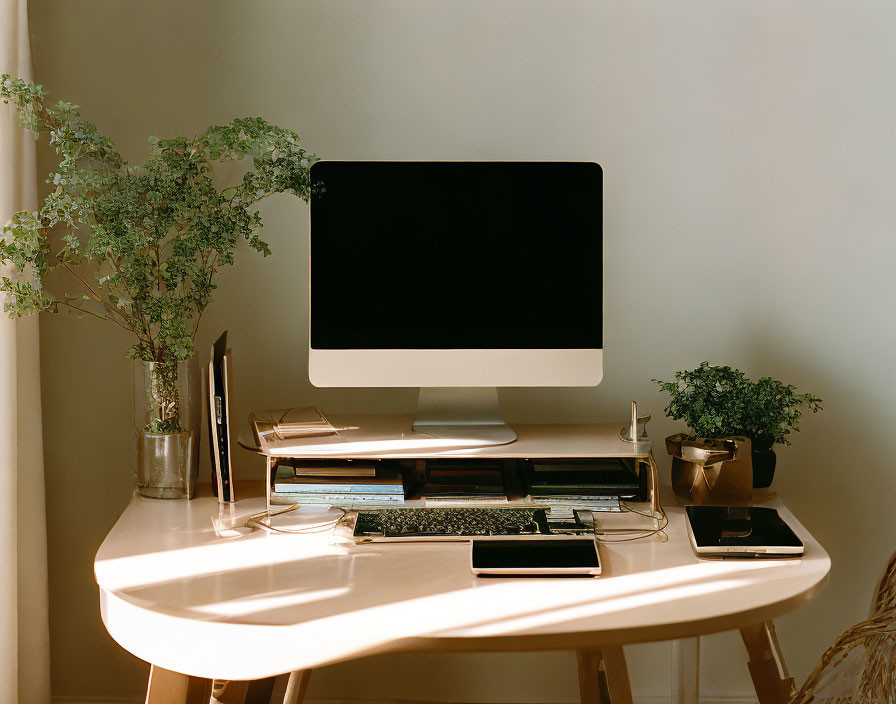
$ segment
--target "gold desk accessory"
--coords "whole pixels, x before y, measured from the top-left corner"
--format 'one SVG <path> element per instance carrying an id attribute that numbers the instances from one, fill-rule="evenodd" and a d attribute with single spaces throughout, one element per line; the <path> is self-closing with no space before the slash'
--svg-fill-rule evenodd
<path id="1" fill-rule="evenodd" d="M 752 506 L 752 477 L 751 440 L 743 436 L 731 436 L 723 438 L 693 438 L 683 434 L 676 434 L 666 438 L 666 448 L 672 459 L 671 475 L 673 490 L 680 503 L 688 505 Z"/>
<path id="2" fill-rule="evenodd" d="M 638 416 L 637 402 L 631 401 L 631 420 L 629 424 L 621 428 L 619 432 L 619 436 L 622 441 L 632 443 L 642 441 L 650 441 L 646 429 L 646 424 L 651 420 L 651 415 Z"/>
<path id="3" fill-rule="evenodd" d="M 618 436 L 623 442 L 630 443 L 635 447 L 640 443 L 651 443 L 645 426 L 651 419 L 650 415 L 639 416 L 637 404 L 633 399 L 631 403 L 631 413 L 629 423 L 619 429 Z M 655 517 L 659 514 L 664 517 L 659 501 L 659 491 L 658 470 L 651 451 L 647 453 L 646 461 L 648 468 L 649 516 L 656 529 L 660 530 L 660 521 Z"/>

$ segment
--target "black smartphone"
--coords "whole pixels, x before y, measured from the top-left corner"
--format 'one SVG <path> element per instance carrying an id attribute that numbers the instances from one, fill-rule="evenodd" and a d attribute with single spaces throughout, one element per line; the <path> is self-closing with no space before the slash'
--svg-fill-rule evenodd
<path id="1" fill-rule="evenodd" d="M 472 572 L 478 576 L 597 576 L 602 571 L 596 541 L 592 538 L 571 539 L 545 537 L 547 538 L 477 539 L 472 540 L 471 561 Z"/>

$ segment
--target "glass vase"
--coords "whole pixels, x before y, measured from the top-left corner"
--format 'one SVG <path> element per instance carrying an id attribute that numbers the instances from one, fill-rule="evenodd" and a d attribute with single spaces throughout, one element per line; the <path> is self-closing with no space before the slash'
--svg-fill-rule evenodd
<path id="1" fill-rule="evenodd" d="M 197 482 L 201 402 L 198 360 L 194 357 L 188 360 L 153 362 L 134 360 L 134 411 L 136 490 L 138 496 L 155 499 L 193 499 Z"/>

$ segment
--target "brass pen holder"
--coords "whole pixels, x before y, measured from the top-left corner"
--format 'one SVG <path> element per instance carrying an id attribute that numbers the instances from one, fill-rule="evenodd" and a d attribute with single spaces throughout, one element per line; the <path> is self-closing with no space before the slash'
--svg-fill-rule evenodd
<path id="1" fill-rule="evenodd" d="M 687 505 L 705 505 L 752 506 L 752 482 L 751 439 L 741 436 L 732 436 L 724 438 L 691 438 L 682 433 L 666 437 L 666 449 L 672 457 L 671 479 L 674 493 L 681 503 Z"/>

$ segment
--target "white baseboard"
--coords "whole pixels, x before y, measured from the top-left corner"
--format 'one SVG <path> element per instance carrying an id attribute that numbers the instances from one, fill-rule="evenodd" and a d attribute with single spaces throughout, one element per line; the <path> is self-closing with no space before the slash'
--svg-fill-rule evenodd
<path id="1" fill-rule="evenodd" d="M 716 696 L 712 697 L 708 696 L 700 695 L 700 704 L 758 704 L 757 699 L 753 696 Z M 635 704 L 671 704 L 671 696 L 638 697 L 634 695 L 633 700 Z"/>
<path id="2" fill-rule="evenodd" d="M 306 700 L 306 704 L 457 704 L 448 702 L 437 702 L 422 700 L 382 700 L 360 699 L 324 699 L 310 698 Z M 731 696 L 709 697 L 700 695 L 700 704 L 758 704 L 756 698 Z M 643 697 L 633 696 L 633 704 L 671 704 L 671 697 L 656 696 L 652 697 Z M 554 702 L 542 704 L 574 704 L 567 702 L 561 703 Z M 474 704 L 486 704 L 481 701 Z M 507 702 L 495 704 L 513 704 Z"/>
<path id="3" fill-rule="evenodd" d="M 139 704 L 143 703 L 143 698 L 126 699 L 91 697 L 60 696 L 51 698 L 52 704 Z M 383 700 L 361 699 L 326 699 L 310 698 L 306 700 L 307 704 L 445 704 L 447 703 L 418 700 Z M 706 697 L 701 695 L 700 700 L 701 704 L 757 704 L 757 699 L 749 697 L 727 696 Z M 634 704 L 670 704 L 671 697 L 652 696 L 654 697 L 634 697 Z M 570 703 L 554 703 L 544 704 L 570 704 Z"/>
<path id="4" fill-rule="evenodd" d="M 438 702 L 419 700 L 382 700 L 360 699 L 324 699 L 310 698 L 306 700 L 306 704 L 456 704 L 454 703 Z M 722 696 L 708 697 L 700 695 L 700 704 L 758 704 L 755 697 Z M 633 704 L 671 704 L 671 697 L 654 696 L 642 697 L 633 696 Z M 555 702 L 542 704 L 573 704 L 568 702 L 560 703 Z M 512 704 L 504 702 L 495 704 Z M 486 704 L 479 702 L 475 704 Z"/>
<path id="5" fill-rule="evenodd" d="M 90 697 L 68 696 L 53 696 L 51 699 L 51 704 L 144 704 L 144 698 L 137 699 L 133 698 L 128 699 L 118 698 Z"/>
<path id="6" fill-rule="evenodd" d="M 53 696 L 51 699 L 51 704 L 141 704 L 145 699 L 129 699 L 115 698 L 93 697 L 67 696 Z"/>

